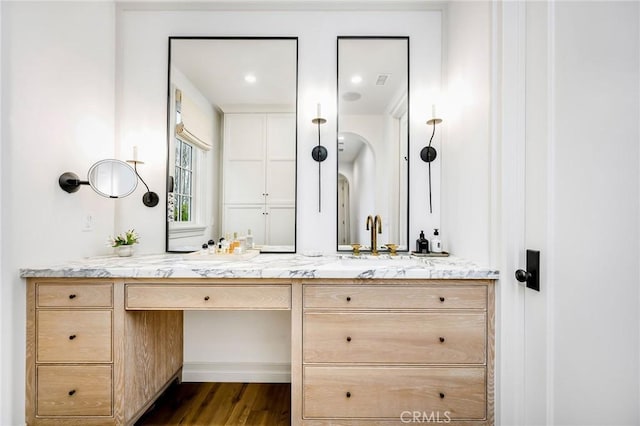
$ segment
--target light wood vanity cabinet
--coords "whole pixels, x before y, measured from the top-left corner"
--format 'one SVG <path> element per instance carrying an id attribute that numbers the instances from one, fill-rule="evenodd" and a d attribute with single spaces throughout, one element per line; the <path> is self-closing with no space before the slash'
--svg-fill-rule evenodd
<path id="1" fill-rule="evenodd" d="M 28 425 L 121 425 L 133 423 L 153 402 L 172 380 L 178 378 L 182 367 L 182 311 L 164 311 L 124 312 L 124 280 L 76 279 L 47 279 L 29 278 L 27 282 L 26 416 Z"/>
<path id="2" fill-rule="evenodd" d="M 493 393 L 494 297 L 493 282 L 488 280 L 397 280 L 393 281 L 373 280 L 350 282 L 312 280 L 304 282 L 302 291 L 301 376 L 299 407 L 302 425 L 381 425 L 402 424 L 417 415 L 421 421 L 438 419 L 456 424 L 493 424 Z"/>
<path id="3" fill-rule="evenodd" d="M 291 424 L 310 426 L 333 425 L 347 426 L 400 425 L 417 414 L 422 422 L 439 420 L 454 425 L 493 425 L 494 348 L 494 280 L 340 279 L 269 279 L 163 278 L 115 279 L 28 278 L 27 287 L 26 416 L 28 425 L 129 425 L 135 423 L 172 381 L 180 379 L 183 362 L 183 310 L 291 310 L 291 369 L 292 391 Z"/>
<path id="4" fill-rule="evenodd" d="M 109 417 L 113 415 L 112 387 L 113 373 L 112 335 L 113 329 L 113 284 L 54 283 L 50 285 L 37 284 L 30 285 L 29 328 L 28 332 L 34 335 L 35 348 L 28 346 L 27 362 L 33 381 L 27 385 L 35 383 L 35 391 L 28 394 L 28 404 L 35 405 L 35 417 L 47 417 L 53 419 L 68 419 L 72 416 Z"/>

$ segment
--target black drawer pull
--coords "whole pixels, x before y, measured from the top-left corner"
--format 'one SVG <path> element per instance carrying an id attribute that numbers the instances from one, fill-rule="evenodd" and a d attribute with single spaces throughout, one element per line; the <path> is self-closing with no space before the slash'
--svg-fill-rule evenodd
<path id="1" fill-rule="evenodd" d="M 346 392 L 346 397 L 349 398 L 351 397 L 351 393 L 350 392 Z"/>
<path id="2" fill-rule="evenodd" d="M 73 299 L 77 297 L 76 294 L 70 294 L 69 297 L 69 299 Z"/>
<path id="3" fill-rule="evenodd" d="M 69 391 L 68 394 L 69 396 L 73 396 L 76 392 L 76 391 L 77 390 L 73 389 Z"/>
<path id="4" fill-rule="evenodd" d="M 445 338 L 443 337 L 439 337 L 439 341 L 442 343 L 446 342 L 445 341 Z"/>
<path id="5" fill-rule="evenodd" d="M 204 299 L 206 301 L 207 301 L 211 298 L 209 296 L 205 296 Z"/>
<path id="6" fill-rule="evenodd" d="M 347 296 L 346 299 L 347 302 L 350 302 L 351 301 L 351 297 L 349 296 Z"/>
<path id="7" fill-rule="evenodd" d="M 441 392 L 440 391 L 439 395 L 441 399 L 444 399 L 445 398 L 445 394 Z"/>
<path id="8" fill-rule="evenodd" d="M 69 336 L 69 340 L 74 340 L 77 336 L 74 334 L 73 334 Z"/>
<path id="9" fill-rule="evenodd" d="M 443 296 L 439 297 L 440 302 L 444 302 L 445 301 L 445 297 L 441 297 Z"/>
<path id="10" fill-rule="evenodd" d="M 347 342 L 351 342 L 352 338 L 349 336 L 346 338 Z"/>

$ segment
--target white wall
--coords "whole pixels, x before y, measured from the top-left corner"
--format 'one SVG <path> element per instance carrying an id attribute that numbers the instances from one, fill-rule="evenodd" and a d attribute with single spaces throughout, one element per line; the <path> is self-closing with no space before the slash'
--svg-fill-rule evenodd
<path id="1" fill-rule="evenodd" d="M 0 425 L 24 424 L 25 318 L 25 282 L 18 277 L 18 268 L 113 252 L 106 245 L 106 238 L 112 234 L 115 205 L 120 202 L 100 197 L 87 186 L 72 195 L 62 191 L 57 182 L 61 172 L 72 171 L 84 178 L 92 162 L 114 156 L 115 8 L 111 3 L 2 2 L 2 189 L 2 218 L 0 307 L 2 330 L 2 353 L 0 389 Z M 93 219 L 93 231 L 81 232 L 83 220 L 89 214 Z"/>
<path id="2" fill-rule="evenodd" d="M 400 241 L 398 230 L 398 214 L 399 195 L 397 190 L 400 177 L 398 168 L 399 148 L 399 132 L 396 119 L 388 115 L 347 115 L 341 118 L 340 129 L 341 133 L 347 132 L 356 134 L 366 140 L 366 145 L 359 152 L 354 165 L 354 171 L 360 171 L 359 177 L 353 176 L 359 183 L 351 188 L 351 198 L 361 208 L 352 210 L 358 214 L 351 223 L 355 230 L 356 237 L 353 241 L 367 246 L 370 245 L 370 233 L 366 229 L 366 219 L 368 215 L 380 215 L 383 223 L 382 234 L 378 234 L 377 240 L 380 245 L 387 243 L 407 244 L 404 232 Z M 425 194 L 419 194 L 415 203 L 424 204 Z M 439 182 L 439 175 L 433 180 Z M 408 215 L 405 209 L 402 214 Z M 430 218 L 433 224 L 435 219 Z M 413 245 L 409 244 L 410 250 Z"/>
<path id="3" fill-rule="evenodd" d="M 417 155 L 427 139 L 427 129 L 423 118 L 431 114 L 432 94 L 440 89 L 441 69 L 441 11 L 338 11 L 332 10 L 310 11 L 179 11 L 133 10 L 121 5 L 117 18 L 118 45 L 117 106 L 118 128 L 116 137 L 117 153 L 124 154 L 131 152 L 132 145 L 138 145 L 141 158 L 146 162 L 141 172 L 151 187 L 156 188 L 161 197 L 160 206 L 166 201 L 163 191 L 166 162 L 166 111 L 167 39 L 169 35 L 206 35 L 299 36 L 298 176 L 297 251 L 318 250 L 329 253 L 335 252 L 336 220 L 336 125 L 335 121 L 336 89 L 336 36 L 341 35 L 393 35 L 410 36 L 411 96 L 411 235 L 417 235 L 419 230 L 435 227 L 439 220 L 439 203 L 435 203 L 434 215 L 429 215 L 426 199 L 426 168 Z M 240 331 L 252 330 L 255 320 L 248 315 L 210 312 L 199 314 L 185 314 L 185 363 L 202 362 L 205 353 L 208 362 L 223 363 L 236 360 L 238 353 L 248 354 L 244 362 L 259 362 L 266 347 L 258 341 Z M 140 206 L 139 196 L 124 199 L 116 214 L 116 229 L 136 228 L 142 236 L 139 252 L 153 253 L 164 250 L 164 215 L 161 207 L 150 209 Z M 317 164 L 311 158 L 311 149 L 317 142 L 317 129 L 311 122 L 319 101 L 329 122 L 322 127 L 322 143 L 329 148 L 329 158 L 323 163 L 322 214 L 317 212 Z M 265 314 L 271 340 L 281 347 L 287 347 L 289 339 L 278 331 L 289 327 L 288 316 Z M 235 330 L 222 348 L 215 338 L 230 330 Z M 434 175 L 434 187 L 439 188 L 439 174 L 436 167 Z M 289 362 L 289 357 L 282 354 L 274 362 Z"/>
<path id="4" fill-rule="evenodd" d="M 553 418 L 556 425 L 639 424 L 640 379 L 639 304 L 640 260 L 639 205 L 639 133 L 640 18 L 638 2 L 556 2 L 555 7 L 554 46 L 555 83 L 553 87 L 555 100 L 553 158 L 551 170 L 553 211 L 552 220 L 554 256 L 552 276 L 553 296 L 551 308 L 553 324 L 552 357 Z"/>
<path id="5" fill-rule="evenodd" d="M 482 1 L 472 2 L 456 1 L 448 4 L 445 29 L 445 59 L 446 67 L 442 111 L 443 124 L 436 129 L 435 140 L 440 132 L 444 131 L 443 142 L 438 156 L 442 165 L 442 178 L 441 197 L 442 203 L 441 236 L 443 249 L 456 255 L 488 264 L 490 260 L 490 219 L 490 173 L 491 169 L 490 154 L 490 59 L 491 3 Z M 432 235 L 432 229 L 425 229 L 427 239 Z"/>

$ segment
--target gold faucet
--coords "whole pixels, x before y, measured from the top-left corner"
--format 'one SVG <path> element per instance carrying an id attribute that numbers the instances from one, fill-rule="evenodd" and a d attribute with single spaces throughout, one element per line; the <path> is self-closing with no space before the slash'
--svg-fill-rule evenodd
<path id="1" fill-rule="evenodd" d="M 371 251 L 373 255 L 378 255 L 377 244 L 377 240 L 376 229 L 378 234 L 382 234 L 382 220 L 380 215 L 376 215 L 374 219 L 370 214 L 367 218 L 366 226 L 366 230 L 371 230 Z"/>

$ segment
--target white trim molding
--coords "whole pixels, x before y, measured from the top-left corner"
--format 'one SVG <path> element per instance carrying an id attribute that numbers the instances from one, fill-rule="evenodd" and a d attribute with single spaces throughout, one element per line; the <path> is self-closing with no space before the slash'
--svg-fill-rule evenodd
<path id="1" fill-rule="evenodd" d="M 239 362 L 235 363 L 229 362 L 184 362 L 182 377 L 183 382 L 226 382 L 259 383 L 291 383 L 291 363 L 257 363 Z"/>

